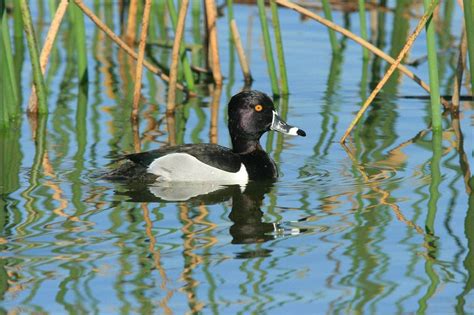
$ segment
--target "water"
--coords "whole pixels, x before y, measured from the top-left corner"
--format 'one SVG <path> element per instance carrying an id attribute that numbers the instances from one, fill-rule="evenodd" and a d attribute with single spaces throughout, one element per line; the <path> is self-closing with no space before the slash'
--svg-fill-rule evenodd
<path id="1" fill-rule="evenodd" d="M 133 63 L 125 57 L 87 20 L 89 87 L 86 102 L 78 101 L 74 59 L 66 59 L 75 42 L 65 35 L 59 39 L 55 72 L 48 77 L 50 114 L 46 121 L 32 122 L 23 116 L 15 128 L 0 135 L 2 174 L 0 258 L 0 306 L 4 313 L 214 313 L 300 313 L 424 313 L 429 314 L 474 313 L 474 258 L 473 197 L 468 193 L 469 165 L 473 165 L 473 102 L 462 101 L 459 120 L 444 117 L 442 138 L 431 140 L 429 102 L 422 98 L 405 98 L 426 95 L 417 85 L 396 73 L 371 108 L 356 135 L 346 147 L 337 143 L 367 94 L 388 67 L 380 60 L 361 61 L 361 48 L 347 40 L 342 56 L 332 56 L 326 30 L 310 20 L 301 20 L 294 11 L 280 9 L 291 95 L 275 102 L 288 122 L 308 132 L 306 138 L 269 134 L 261 142 L 280 167 L 280 179 L 272 184 L 255 183 L 245 188 L 229 187 L 179 202 L 162 200 L 195 195 L 198 189 L 210 191 L 218 187 L 132 187 L 95 178 L 119 154 L 133 152 L 137 142 L 129 120 L 130 104 L 127 99 L 133 89 Z M 226 82 L 222 90 L 191 101 L 177 111 L 176 143 L 216 142 L 230 147 L 226 124 L 226 103 L 244 85 L 236 57 L 230 56 L 226 18 L 221 17 L 218 24 L 222 64 Z M 169 135 L 164 117 L 166 94 L 165 85 L 145 72 L 139 136 L 142 151 L 167 144 Z M 250 54 L 253 88 L 271 93 L 255 6 L 235 5 L 236 19 Z M 439 45 L 450 48 L 440 54 L 442 94 L 450 94 L 462 16 L 458 8 L 453 11 L 452 23 Z M 397 21 L 395 11 L 375 14 L 382 23 L 372 36 L 385 51 L 393 52 L 417 20 Z M 335 12 L 335 21 L 358 33 L 358 15 Z M 24 105 L 29 96 L 30 76 L 26 60 L 21 74 Z M 117 5 L 102 5 L 103 11 L 119 32 Z M 414 59 L 424 55 L 425 40 L 422 34 L 409 56 Z M 414 71 L 428 82 L 426 63 Z M 150 52 L 165 60 L 169 57 L 156 47 Z M 464 140 L 460 149 L 456 126 L 458 121 Z M 432 146 L 437 142 L 442 144 L 440 151 Z M 411 5 L 412 13 L 420 9 Z"/>

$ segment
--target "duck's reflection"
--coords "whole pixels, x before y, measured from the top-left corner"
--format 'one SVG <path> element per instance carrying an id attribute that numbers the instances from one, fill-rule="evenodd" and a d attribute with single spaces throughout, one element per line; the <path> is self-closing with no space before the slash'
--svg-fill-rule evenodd
<path id="1" fill-rule="evenodd" d="M 215 184 L 200 184 L 198 185 L 182 184 L 146 186 L 128 186 L 126 192 L 119 193 L 126 195 L 134 202 L 185 202 L 192 205 L 213 204 L 221 203 L 231 200 L 232 204 L 232 209 L 228 217 L 233 223 L 229 231 L 232 238 L 232 244 L 248 244 L 265 242 L 282 236 L 299 234 L 307 231 L 303 229 L 284 227 L 288 225 L 284 222 L 264 222 L 264 213 L 261 209 L 265 195 L 269 193 L 273 186 L 273 182 L 251 182 L 244 187 L 236 185 L 227 186 Z M 250 253 L 240 253 L 238 257 L 268 256 L 270 252 L 266 250 L 259 254 L 254 252 Z"/>
<path id="2" fill-rule="evenodd" d="M 233 238 L 232 243 L 235 244 L 246 244 L 251 243 L 264 242 L 275 238 L 275 234 L 278 224 L 276 223 L 267 223 L 263 222 L 263 213 L 260 208 L 261 208 L 265 195 L 270 191 L 272 186 L 271 183 L 259 183 L 259 185 L 252 183 L 246 187 L 243 193 L 237 192 L 232 195 L 232 210 L 229 216 L 230 220 L 234 223 L 230 228 L 230 233 Z"/>

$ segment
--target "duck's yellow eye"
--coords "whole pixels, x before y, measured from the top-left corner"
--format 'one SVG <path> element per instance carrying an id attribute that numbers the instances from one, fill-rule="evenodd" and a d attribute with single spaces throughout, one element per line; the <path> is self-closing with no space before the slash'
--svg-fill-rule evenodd
<path id="1" fill-rule="evenodd" d="M 256 105 L 255 107 L 255 111 L 259 112 L 263 110 L 263 106 L 261 105 Z"/>

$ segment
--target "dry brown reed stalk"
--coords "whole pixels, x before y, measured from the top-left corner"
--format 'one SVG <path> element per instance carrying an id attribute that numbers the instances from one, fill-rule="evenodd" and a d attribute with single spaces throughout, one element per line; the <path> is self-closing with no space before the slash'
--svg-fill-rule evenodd
<path id="1" fill-rule="evenodd" d="M 459 155 L 461 169 L 463 176 L 466 191 L 469 196 L 472 192 L 472 187 L 468 184 L 471 177 L 471 172 L 468 158 L 466 153 L 464 149 L 464 137 L 461 128 L 459 117 L 459 112 L 455 111 L 451 111 L 451 125 L 457 140 L 456 142 L 456 150 L 458 151 Z"/>
<path id="2" fill-rule="evenodd" d="M 231 22 L 231 30 L 232 36 L 238 55 L 239 60 L 243 74 L 244 78 L 246 84 L 250 84 L 252 82 L 252 78 L 247 60 L 243 47 L 237 25 L 234 19 L 232 19 Z"/>
<path id="3" fill-rule="evenodd" d="M 206 0 L 205 3 L 207 23 L 207 27 L 209 36 L 209 54 L 210 62 L 212 70 L 214 81 L 216 85 L 221 86 L 223 81 L 220 64 L 220 60 L 218 50 L 218 40 L 217 35 L 216 22 L 217 14 L 214 0 Z"/>
<path id="4" fill-rule="evenodd" d="M 132 127 L 133 139 L 134 148 L 134 152 L 137 153 L 141 151 L 141 141 L 140 136 L 138 119 L 132 119 L 132 124 L 131 122 Z"/>
<path id="5" fill-rule="evenodd" d="M 453 110 L 458 111 L 459 109 L 460 93 L 462 82 L 463 73 L 466 66 L 467 44 L 467 34 L 464 29 L 461 36 L 461 43 L 460 43 L 457 67 L 454 80 L 453 89 L 453 93 L 451 101 L 452 107 Z"/>
<path id="6" fill-rule="evenodd" d="M 176 121 L 174 113 L 170 113 L 166 112 L 166 117 L 168 136 L 168 145 L 172 146 L 176 145 Z M 187 0 L 182 0 L 185 1 Z"/>
<path id="7" fill-rule="evenodd" d="M 221 86 L 216 85 L 212 93 L 212 99 L 210 107 L 211 111 L 211 117 L 209 135 L 210 139 L 210 143 L 217 144 L 218 140 L 218 123 L 219 107 L 222 90 Z"/>
<path id="8" fill-rule="evenodd" d="M 176 86 L 178 74 L 178 67 L 180 54 L 179 53 L 183 35 L 187 11 L 189 4 L 189 0 L 183 0 L 180 7 L 174 40 L 171 60 L 169 84 L 167 102 L 167 114 L 171 114 L 174 112 L 176 104 Z"/>
<path id="9" fill-rule="evenodd" d="M 302 7 L 290 2 L 286 0 L 275 0 L 277 4 L 279 4 L 288 8 L 294 10 L 303 15 L 310 18 L 315 20 L 320 23 L 338 32 L 356 42 L 370 51 L 379 57 L 391 64 L 395 64 L 395 59 L 388 55 L 378 48 L 362 38 L 330 21 Z M 398 64 L 396 68 L 406 75 L 419 85 L 426 91 L 430 94 L 430 89 L 428 85 L 422 80 L 402 64 Z M 441 102 L 445 108 L 449 108 L 449 102 L 443 98 L 441 98 Z"/>
<path id="10" fill-rule="evenodd" d="M 46 67 L 48 62 L 49 56 L 53 46 L 56 37 L 63 18 L 67 9 L 69 2 L 68 0 L 61 0 L 61 1 L 56 11 L 50 27 L 46 36 L 44 44 L 40 54 L 40 65 L 42 74 L 44 75 L 46 71 Z M 37 112 L 37 101 L 36 88 L 33 86 L 31 95 L 29 100 L 28 111 L 31 112 Z"/>
<path id="11" fill-rule="evenodd" d="M 142 79 L 143 69 L 143 65 L 145 50 L 147 36 L 148 32 L 149 20 L 151 9 L 152 0 L 146 0 L 144 9 L 142 25 L 141 26 L 140 42 L 139 43 L 137 64 L 136 69 L 133 102 L 132 119 L 137 119 L 138 115 L 138 111 L 141 92 Z"/>
<path id="12" fill-rule="evenodd" d="M 138 8 L 138 1 L 136 0 L 131 0 L 129 4 L 128 18 L 127 22 L 127 26 L 125 34 L 126 42 L 130 45 L 134 45 L 134 44 L 136 40 L 136 19 Z"/>
<path id="13" fill-rule="evenodd" d="M 82 0 L 73 0 L 78 6 L 102 31 L 106 33 L 108 37 L 127 53 L 129 55 L 135 59 L 138 59 L 138 54 L 129 46 L 118 36 L 104 23 L 84 4 Z M 163 71 L 146 60 L 144 60 L 143 63 L 145 67 L 153 73 L 157 75 L 166 82 L 169 82 L 169 76 L 164 73 Z M 178 83 L 175 86 L 179 89 L 186 92 L 190 96 L 196 96 L 196 94 L 187 90 L 182 84 Z"/>
<path id="14" fill-rule="evenodd" d="M 431 3 L 430 7 L 419 21 L 417 26 L 412 34 L 408 38 L 404 46 L 398 55 L 396 61 L 389 68 L 384 76 L 379 82 L 375 88 L 366 100 L 363 105 L 347 129 L 340 141 L 342 143 L 344 143 L 347 137 L 361 118 L 364 113 L 375 97 L 385 84 L 396 69 L 406 54 L 410 49 L 417 37 L 423 29 L 428 20 L 432 14 L 433 8 L 438 4 Z"/>

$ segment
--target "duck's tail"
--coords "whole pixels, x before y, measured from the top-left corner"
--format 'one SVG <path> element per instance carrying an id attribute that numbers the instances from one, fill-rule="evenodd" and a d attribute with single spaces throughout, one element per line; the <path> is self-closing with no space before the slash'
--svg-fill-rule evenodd
<path id="1" fill-rule="evenodd" d="M 99 178 L 112 181 L 116 181 L 139 182 L 150 183 L 156 181 L 157 177 L 156 175 L 147 172 L 147 168 L 140 164 L 138 164 L 126 159 L 122 159 L 118 161 L 118 166 L 110 171 L 103 174 Z"/>

